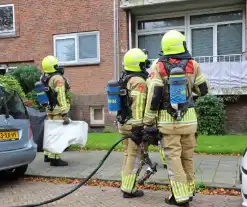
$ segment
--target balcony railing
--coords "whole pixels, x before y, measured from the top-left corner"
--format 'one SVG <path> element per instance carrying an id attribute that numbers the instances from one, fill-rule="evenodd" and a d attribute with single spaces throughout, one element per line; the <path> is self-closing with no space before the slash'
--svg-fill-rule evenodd
<path id="1" fill-rule="evenodd" d="M 211 90 L 214 94 L 224 95 L 247 94 L 247 62 L 245 59 L 245 55 L 239 54 L 233 55 L 210 56 L 200 57 L 194 57 L 195 60 L 200 64 L 200 68 L 202 72 L 207 78 L 210 84 Z"/>

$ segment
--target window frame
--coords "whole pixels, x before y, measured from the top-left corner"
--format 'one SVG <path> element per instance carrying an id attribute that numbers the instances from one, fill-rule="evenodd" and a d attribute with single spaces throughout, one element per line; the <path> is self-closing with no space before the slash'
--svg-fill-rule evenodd
<path id="1" fill-rule="evenodd" d="M 16 35 L 16 27 L 15 22 L 16 24 L 15 13 L 15 8 L 14 4 L 0 4 L 0 8 L 4 7 L 8 7 L 11 6 L 13 10 L 13 30 L 6 32 L 0 32 L 0 38 L 12 37 Z"/>
<path id="2" fill-rule="evenodd" d="M 75 60 L 71 61 L 59 61 L 59 65 L 64 66 L 83 65 L 93 65 L 100 64 L 100 32 L 98 31 L 93 31 L 89 32 L 84 32 L 76 33 L 53 35 L 53 40 L 54 56 L 58 55 L 57 54 L 56 45 L 56 41 L 59 40 L 64 40 L 74 38 L 75 42 Z M 83 59 L 79 59 L 79 37 L 84 36 L 90 36 L 92 35 L 96 35 L 97 47 L 97 58 L 91 58 Z"/>
<path id="3" fill-rule="evenodd" d="M 136 27 L 136 47 L 138 47 L 138 38 L 139 36 L 156 34 L 166 33 L 165 32 L 171 29 L 182 30 L 184 30 L 185 33 L 188 50 L 192 53 L 192 29 L 203 28 L 213 27 L 213 62 L 217 61 L 217 56 L 218 56 L 217 52 L 218 48 L 217 43 L 217 25 L 225 25 L 231 23 L 242 23 L 242 53 L 245 53 L 245 41 L 246 43 L 245 37 L 246 33 L 245 18 L 246 16 L 245 7 L 241 5 L 237 5 L 233 7 L 223 7 L 208 9 L 195 10 L 189 11 L 179 12 L 162 15 L 163 14 L 154 15 L 138 16 L 135 21 Z M 190 20 L 191 16 L 207 14 L 212 14 L 224 12 L 233 12 L 236 11 L 242 11 L 243 16 L 242 20 L 236 20 L 232 21 L 220 22 L 200 24 L 196 24 L 192 25 L 190 24 Z M 183 16 L 185 20 L 185 22 L 184 26 L 173 27 L 161 28 L 153 29 L 153 31 L 149 30 L 138 30 L 138 22 L 141 21 L 155 20 L 159 19 L 172 18 L 181 17 Z M 232 55 L 240 55 L 238 54 L 229 54 Z"/>
<path id="4" fill-rule="evenodd" d="M 104 106 L 96 105 L 92 105 L 94 106 L 90 106 L 90 125 L 94 125 L 101 126 L 105 125 L 105 113 Z M 94 117 L 94 111 L 95 109 L 99 109 L 102 110 L 102 120 L 95 120 Z"/>

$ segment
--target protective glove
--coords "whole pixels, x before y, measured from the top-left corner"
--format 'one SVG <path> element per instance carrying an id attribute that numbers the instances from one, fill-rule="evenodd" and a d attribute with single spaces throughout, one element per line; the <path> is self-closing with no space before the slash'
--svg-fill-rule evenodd
<path id="1" fill-rule="evenodd" d="M 136 145 L 140 145 L 142 141 L 142 136 L 143 126 L 135 126 L 137 127 L 133 127 L 131 131 L 132 133 L 131 141 L 132 139 L 133 143 L 134 141 Z"/>
<path id="2" fill-rule="evenodd" d="M 63 121 L 63 125 L 67 125 L 71 123 L 72 122 L 70 118 L 66 116 L 64 118 L 63 116 L 64 123 Z"/>
<path id="3" fill-rule="evenodd" d="M 154 145 L 158 145 L 158 141 L 160 140 L 160 136 L 159 131 L 158 129 L 152 126 L 145 126 L 143 132 L 143 140 L 149 143 L 150 144 Z"/>

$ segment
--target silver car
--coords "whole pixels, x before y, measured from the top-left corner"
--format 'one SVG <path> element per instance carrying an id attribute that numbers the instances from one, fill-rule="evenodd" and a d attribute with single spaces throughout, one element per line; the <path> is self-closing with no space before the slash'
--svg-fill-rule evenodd
<path id="1" fill-rule="evenodd" d="M 16 178 L 20 177 L 24 175 L 27 169 L 29 164 L 35 159 L 37 150 L 37 146 L 34 142 L 31 127 L 31 125 L 27 111 L 20 97 L 16 91 L 9 88 L 0 85 L 0 173 L 12 178 Z"/>

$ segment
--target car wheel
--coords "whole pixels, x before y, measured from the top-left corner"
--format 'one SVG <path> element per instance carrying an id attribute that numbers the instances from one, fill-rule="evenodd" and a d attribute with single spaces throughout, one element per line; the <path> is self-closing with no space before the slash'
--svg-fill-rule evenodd
<path id="1" fill-rule="evenodd" d="M 28 166 L 29 165 L 23 165 L 25 166 L 21 166 L 13 169 L 7 170 L 4 171 L 4 176 L 6 176 L 6 178 L 11 179 L 17 179 L 23 177 L 27 170 Z"/>

